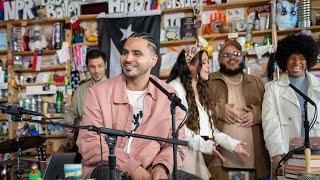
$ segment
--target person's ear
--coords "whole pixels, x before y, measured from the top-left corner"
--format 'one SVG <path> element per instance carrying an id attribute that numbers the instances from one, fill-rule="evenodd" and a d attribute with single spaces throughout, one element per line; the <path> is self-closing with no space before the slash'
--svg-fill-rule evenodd
<path id="1" fill-rule="evenodd" d="M 151 62 L 151 67 L 149 68 L 153 68 L 156 64 L 158 60 L 158 55 L 154 55 L 153 57 L 152 55 Z"/>

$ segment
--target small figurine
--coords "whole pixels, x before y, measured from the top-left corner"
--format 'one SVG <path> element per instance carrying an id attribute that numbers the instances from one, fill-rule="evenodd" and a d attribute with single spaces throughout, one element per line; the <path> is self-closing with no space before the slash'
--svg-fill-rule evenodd
<path id="1" fill-rule="evenodd" d="M 33 51 L 38 49 L 39 50 L 47 47 L 47 43 L 46 36 L 43 34 L 41 34 L 41 26 L 37 25 L 36 25 L 31 28 L 29 34 L 30 32 L 30 36 L 29 49 Z"/>
<path id="2" fill-rule="evenodd" d="M 41 20 L 42 20 L 46 19 L 46 7 L 41 5 L 39 5 L 37 9 L 38 18 Z"/>
<path id="3" fill-rule="evenodd" d="M 34 163 L 31 168 L 32 170 L 29 174 L 29 180 L 41 180 L 41 173 L 38 169 L 38 165 L 35 163 Z"/>

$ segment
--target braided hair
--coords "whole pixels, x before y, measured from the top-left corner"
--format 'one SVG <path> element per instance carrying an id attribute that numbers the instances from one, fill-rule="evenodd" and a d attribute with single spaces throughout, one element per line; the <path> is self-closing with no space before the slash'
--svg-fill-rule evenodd
<path id="1" fill-rule="evenodd" d="M 188 105 L 188 109 L 189 115 L 186 124 L 188 128 L 197 133 L 201 132 L 200 131 L 199 111 L 196 103 L 195 94 L 192 88 L 191 82 L 192 76 L 185 59 L 185 50 L 182 50 L 179 55 L 177 60 L 173 67 L 167 80 L 167 84 L 168 83 L 179 77 L 184 88 L 186 92 L 186 98 Z M 209 95 L 208 86 L 208 81 L 200 79 L 200 71 L 202 67 L 202 58 L 201 58 L 204 53 L 209 54 L 205 50 L 201 50 L 191 59 L 190 64 L 194 64 L 198 63 L 196 72 L 199 78 L 197 83 L 197 87 L 199 96 L 200 103 L 206 111 L 209 117 L 209 121 L 211 125 L 212 133 L 213 131 L 213 124 L 210 111 L 212 105 L 209 100 L 208 95 Z"/>
<path id="2" fill-rule="evenodd" d="M 143 33 L 134 33 L 129 36 L 129 38 L 134 37 L 142 38 L 143 39 L 147 41 L 148 41 L 148 48 L 153 52 L 159 57 L 159 45 L 149 33 L 141 32 Z"/>

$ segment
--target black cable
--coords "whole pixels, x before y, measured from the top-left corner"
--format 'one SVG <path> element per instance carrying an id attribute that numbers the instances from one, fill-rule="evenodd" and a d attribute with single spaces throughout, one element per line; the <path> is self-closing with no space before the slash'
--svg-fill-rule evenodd
<path id="1" fill-rule="evenodd" d="M 185 125 L 188 115 L 188 111 L 185 111 L 186 113 L 183 120 L 179 125 L 176 132 L 179 132 L 181 128 Z"/>
<path id="2" fill-rule="evenodd" d="M 278 169 L 280 169 L 289 159 L 294 153 L 294 151 L 299 150 L 305 148 L 305 146 L 301 146 L 301 147 L 296 148 L 292 150 L 291 150 L 282 157 L 280 161 L 279 161 L 275 171 L 275 176 L 277 180 Z"/>
<path id="3" fill-rule="evenodd" d="M 315 110 L 313 118 L 309 126 L 309 132 L 311 130 L 315 123 L 317 119 L 318 114 L 317 111 L 318 113 L 317 106 L 315 106 Z"/>

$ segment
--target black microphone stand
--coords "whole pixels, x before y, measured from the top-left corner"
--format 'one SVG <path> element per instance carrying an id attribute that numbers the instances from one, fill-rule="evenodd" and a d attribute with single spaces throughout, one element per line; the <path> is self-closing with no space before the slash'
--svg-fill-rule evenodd
<path id="1" fill-rule="evenodd" d="M 309 126 L 307 106 L 308 101 L 305 98 L 304 103 L 305 114 L 304 127 L 305 131 L 304 135 L 305 133 L 304 144 L 305 148 L 310 148 L 310 144 L 309 131 Z M 301 150 L 295 150 L 294 153 L 297 154 L 304 154 L 304 149 L 299 149 Z"/>
<path id="2" fill-rule="evenodd" d="M 171 110 L 172 120 L 172 138 L 178 140 L 179 133 L 178 132 L 177 130 L 176 132 L 176 126 L 175 121 L 176 123 L 176 106 L 177 106 L 174 101 L 171 101 L 170 110 Z M 174 180 L 178 180 L 177 165 L 177 144 L 173 144 L 173 157 L 174 161 L 173 172 L 173 178 Z M 170 94 L 173 95 L 174 97 L 174 94 Z"/>
<path id="3" fill-rule="evenodd" d="M 188 146 L 188 141 L 184 141 L 176 139 L 167 139 L 158 137 L 150 136 L 139 134 L 135 134 L 124 132 L 126 131 L 111 129 L 110 128 L 96 127 L 91 125 L 87 126 L 82 126 L 72 125 L 61 123 L 49 121 L 41 121 L 30 119 L 21 118 L 19 121 L 33 122 L 36 123 L 45 124 L 56 125 L 61 126 L 65 128 L 73 128 L 84 129 L 86 130 L 95 132 L 99 134 L 105 134 L 107 135 L 106 140 L 107 143 L 109 148 L 109 159 L 110 175 L 110 179 L 112 180 L 116 180 L 115 178 L 116 172 L 115 174 L 116 165 L 115 146 L 117 138 L 117 136 L 121 136 L 124 137 L 126 136 L 152 140 L 164 142 L 172 144 L 176 146 L 179 145 Z"/>
<path id="4" fill-rule="evenodd" d="M 20 168 L 20 159 L 22 151 L 21 148 L 19 139 L 24 131 L 29 127 L 29 123 L 31 122 L 26 122 L 22 128 L 19 134 L 16 138 L 17 148 L 18 146 L 17 155 L 17 166 L 16 175 L 18 180 L 20 180 L 24 172 L 24 169 Z M 11 115 L 11 120 L 17 122 L 17 121 L 20 122 L 22 121 L 22 117 L 19 115 Z M 9 173 L 10 175 L 10 172 Z"/>
<path id="5" fill-rule="evenodd" d="M 157 82 L 152 78 L 150 77 L 149 79 L 151 83 L 152 83 L 166 95 L 171 102 L 170 109 L 172 117 L 172 137 L 174 140 L 178 140 L 179 133 L 176 129 L 176 106 L 179 106 L 182 110 L 187 111 L 187 109 L 182 105 L 181 101 L 182 100 L 173 93 L 170 93 Z M 173 170 L 173 178 L 174 180 L 178 180 L 177 165 L 177 144 L 173 144 L 173 159 L 174 163 Z"/>

